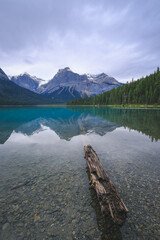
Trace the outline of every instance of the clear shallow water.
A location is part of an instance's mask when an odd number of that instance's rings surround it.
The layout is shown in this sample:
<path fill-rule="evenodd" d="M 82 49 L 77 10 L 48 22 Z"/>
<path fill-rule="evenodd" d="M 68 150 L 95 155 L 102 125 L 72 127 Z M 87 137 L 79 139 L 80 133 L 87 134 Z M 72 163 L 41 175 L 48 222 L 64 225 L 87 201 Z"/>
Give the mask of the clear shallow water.
<path fill-rule="evenodd" d="M 58 239 L 138 239 L 160 239 L 160 200 L 160 176 L 160 112 L 151 110 L 123 110 L 103 108 L 75 108 L 28 107 L 24 108 L 0 108 L 0 205 L 1 209 L 0 218 L 0 239 Z M 83 149 L 85 144 L 91 144 L 98 154 L 106 170 L 118 189 L 125 203 L 129 209 L 128 219 L 121 229 L 115 227 L 109 228 L 109 223 L 101 216 L 95 193 L 89 189 L 89 183 Z"/>

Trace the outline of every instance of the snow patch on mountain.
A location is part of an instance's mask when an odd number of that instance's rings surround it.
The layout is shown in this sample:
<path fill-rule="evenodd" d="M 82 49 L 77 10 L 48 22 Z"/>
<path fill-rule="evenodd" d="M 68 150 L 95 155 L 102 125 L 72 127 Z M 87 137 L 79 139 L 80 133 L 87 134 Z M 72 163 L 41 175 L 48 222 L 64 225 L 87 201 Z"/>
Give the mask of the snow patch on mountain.
<path fill-rule="evenodd" d="M 55 76 L 49 81 L 47 83 L 43 80 L 34 76 L 32 76 L 27 73 L 21 74 L 17 76 L 11 77 L 11 81 L 22 87 L 26 88 L 34 92 L 52 97 L 54 99 L 59 102 L 66 102 L 73 99 L 84 97 L 88 97 L 97 95 L 110 90 L 114 88 L 122 85 L 122 83 L 119 83 L 115 78 L 111 77 L 104 73 L 98 74 L 88 74 L 90 73 L 80 75 L 74 72 L 68 67 L 61 69 L 59 69 Z"/>
<path fill-rule="evenodd" d="M 42 79 L 35 77 L 37 76 L 32 76 L 27 73 L 25 73 L 15 76 L 11 77 L 10 80 L 18 85 L 22 87 L 30 90 L 34 92 L 38 93 L 38 88 L 46 82 Z"/>

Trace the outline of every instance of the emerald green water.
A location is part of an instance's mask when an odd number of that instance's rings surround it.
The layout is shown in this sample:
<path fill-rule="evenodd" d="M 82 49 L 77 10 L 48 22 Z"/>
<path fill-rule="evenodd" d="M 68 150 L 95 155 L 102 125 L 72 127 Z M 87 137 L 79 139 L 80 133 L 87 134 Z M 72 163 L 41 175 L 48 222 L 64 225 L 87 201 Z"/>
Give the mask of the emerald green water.
<path fill-rule="evenodd" d="M 0 109 L 0 227 L 0 239 L 4 240 L 35 239 L 111 239 L 149 239 L 160 239 L 160 201 L 160 129 L 160 110 L 131 110 L 107 108 L 81 107 L 76 108 L 54 107 L 9 107 Z M 101 214 L 94 190 L 89 190 L 89 181 L 82 147 L 87 144 L 91 144 L 98 154 L 101 161 L 118 190 L 129 210 L 128 218 L 122 228 L 110 225 Z"/>

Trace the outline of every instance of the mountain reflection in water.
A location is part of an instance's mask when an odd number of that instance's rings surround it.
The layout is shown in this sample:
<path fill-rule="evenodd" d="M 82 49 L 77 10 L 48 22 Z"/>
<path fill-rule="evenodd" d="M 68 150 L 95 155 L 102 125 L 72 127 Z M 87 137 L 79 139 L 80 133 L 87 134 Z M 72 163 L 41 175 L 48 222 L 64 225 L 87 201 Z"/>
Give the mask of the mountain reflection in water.
<path fill-rule="evenodd" d="M 0 144 L 4 144 L 11 135 L 13 131 L 22 133 L 26 135 L 31 135 L 36 132 L 42 131 L 44 126 L 48 127 L 55 132 L 62 139 L 69 140 L 73 137 L 82 134 L 86 134 L 92 132 L 102 136 L 109 132 L 114 130 L 118 127 L 122 126 L 139 131 L 151 137 L 152 141 L 160 139 L 160 131 L 159 127 L 160 117 L 160 112 L 155 110 L 133 110 L 106 108 L 82 107 L 67 107 L 69 108 L 61 107 L 18 107 L 13 108 L 0 108 Z"/>
<path fill-rule="evenodd" d="M 93 114 L 85 112 L 74 111 L 70 109 L 60 107 L 58 108 L 19 108 L 1 109 L 0 114 L 0 142 L 1 144 L 5 143 L 12 133 L 14 131 L 18 133 L 22 133 L 27 135 L 31 135 L 36 132 L 42 131 L 44 126 L 48 127 L 55 132 L 62 139 L 69 140 L 73 137 L 81 134 L 85 134 L 90 132 L 94 132 L 100 135 L 103 135 L 115 129 L 121 125 L 119 125 L 111 122 L 101 118 Z"/>

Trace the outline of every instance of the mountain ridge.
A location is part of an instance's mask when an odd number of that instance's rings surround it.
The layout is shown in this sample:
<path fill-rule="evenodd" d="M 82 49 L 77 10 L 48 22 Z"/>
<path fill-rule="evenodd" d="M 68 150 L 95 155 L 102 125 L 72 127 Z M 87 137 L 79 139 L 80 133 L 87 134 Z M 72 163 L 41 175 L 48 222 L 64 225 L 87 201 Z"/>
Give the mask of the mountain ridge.
<path fill-rule="evenodd" d="M 94 96 L 110 90 L 116 87 L 123 85 L 122 83 L 118 82 L 115 78 L 111 77 L 104 73 L 98 74 L 81 74 L 81 75 L 72 71 L 69 67 L 65 67 L 65 68 L 59 70 L 51 80 L 44 84 L 40 84 L 35 81 L 32 76 L 28 74 L 27 77 L 23 75 L 19 75 L 16 79 L 13 75 L 13 77 L 11 77 L 11 81 L 13 81 L 17 84 L 30 90 L 40 94 L 43 95 L 50 97 L 56 102 L 54 103 L 66 103 L 66 102 L 74 99 Z M 40 82 L 43 83 L 43 79 L 40 79 Z"/>
<path fill-rule="evenodd" d="M 45 96 L 40 95 L 34 92 L 17 85 L 14 82 L 10 81 L 8 77 L 2 69 L 0 67 L 0 105 L 30 105 L 45 104 L 49 104 L 53 103 L 53 101 Z"/>
<path fill-rule="evenodd" d="M 123 105 L 123 106 L 132 104 L 149 105 L 160 105 L 160 71 L 158 66 L 157 71 L 156 71 L 148 76 L 144 77 L 141 78 L 135 81 L 132 80 L 131 82 L 110 91 L 107 91 L 94 97 L 89 97 L 91 98 L 73 100 L 67 103 L 70 105 Z"/>
<path fill-rule="evenodd" d="M 22 87 L 32 91 L 38 93 L 37 89 L 39 88 L 41 84 L 45 83 L 45 80 L 44 80 L 40 78 L 34 77 L 36 76 L 31 76 L 31 75 L 25 72 L 25 73 L 15 76 L 10 77 L 10 80 L 16 84 Z"/>
<path fill-rule="evenodd" d="M 0 68 L 0 79 L 7 80 L 9 80 L 8 76 L 6 75 L 4 71 Z"/>

